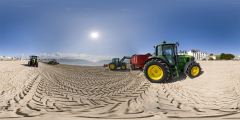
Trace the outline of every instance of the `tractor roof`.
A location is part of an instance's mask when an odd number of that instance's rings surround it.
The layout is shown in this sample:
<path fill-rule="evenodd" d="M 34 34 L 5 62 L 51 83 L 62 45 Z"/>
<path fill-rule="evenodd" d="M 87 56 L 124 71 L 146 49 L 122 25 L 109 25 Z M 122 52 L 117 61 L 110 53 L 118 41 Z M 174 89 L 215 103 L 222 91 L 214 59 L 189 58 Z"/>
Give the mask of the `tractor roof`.
<path fill-rule="evenodd" d="M 179 43 L 178 42 L 174 43 L 166 43 L 166 41 L 163 41 L 163 42 L 157 45 L 157 46 L 166 45 L 175 45 L 179 46 Z"/>
<path fill-rule="evenodd" d="M 39 56 L 30 56 L 30 58 L 37 58 Z"/>

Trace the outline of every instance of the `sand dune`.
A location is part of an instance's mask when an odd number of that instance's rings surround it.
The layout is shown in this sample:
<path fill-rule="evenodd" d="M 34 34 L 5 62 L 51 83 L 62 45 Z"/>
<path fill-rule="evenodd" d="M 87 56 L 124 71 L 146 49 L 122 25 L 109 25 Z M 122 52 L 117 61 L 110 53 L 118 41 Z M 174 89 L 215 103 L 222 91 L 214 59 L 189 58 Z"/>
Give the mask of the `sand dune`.
<path fill-rule="evenodd" d="M 141 71 L 110 71 L 100 67 L 86 67 L 63 65 L 52 66 L 40 63 L 39 68 L 28 67 L 24 65 L 25 62 L 13 61 L 15 62 L 6 62 L 0 61 L 0 95 L 0 119 L 10 119 L 14 118 L 23 119 L 56 119 L 60 120 L 71 119 L 130 119 L 151 119 L 155 120 L 164 119 L 177 119 L 181 118 L 186 119 L 197 119 L 201 118 L 206 119 L 240 119 L 239 109 L 240 97 L 240 62 L 234 61 L 208 61 L 200 63 L 204 72 L 200 77 L 194 79 L 186 78 L 175 79 L 163 84 L 154 84 L 147 81 Z"/>

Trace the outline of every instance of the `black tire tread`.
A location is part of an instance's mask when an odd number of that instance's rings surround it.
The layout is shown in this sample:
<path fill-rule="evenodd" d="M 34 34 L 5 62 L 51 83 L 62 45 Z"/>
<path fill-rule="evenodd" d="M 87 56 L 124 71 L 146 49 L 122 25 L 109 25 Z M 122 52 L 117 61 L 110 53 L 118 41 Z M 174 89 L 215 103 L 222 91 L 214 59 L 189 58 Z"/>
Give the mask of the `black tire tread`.
<path fill-rule="evenodd" d="M 171 78 L 171 73 L 168 65 L 164 62 L 160 60 L 156 59 L 153 59 L 149 61 L 145 64 L 143 69 L 145 77 L 151 82 L 156 83 L 163 83 L 167 81 Z M 158 81 L 154 81 L 150 79 L 149 78 L 147 75 L 147 70 L 146 70 L 150 63 L 151 64 L 153 62 L 159 62 L 164 68 L 163 69 L 165 70 L 166 76 L 164 80 Z"/>
<path fill-rule="evenodd" d="M 112 70 L 116 70 L 116 65 L 114 63 L 110 63 L 109 65 L 109 69 Z M 110 68 L 110 65 L 113 64 L 115 65 L 115 68 L 113 69 Z"/>
<path fill-rule="evenodd" d="M 185 74 L 191 78 L 195 78 L 199 76 L 201 72 L 202 69 L 201 68 L 199 64 L 200 63 L 196 63 L 195 61 L 193 62 L 191 62 L 186 68 L 186 73 Z M 194 66 L 198 66 L 200 69 L 200 71 L 198 75 L 196 76 L 192 76 L 191 73 L 191 68 Z"/>

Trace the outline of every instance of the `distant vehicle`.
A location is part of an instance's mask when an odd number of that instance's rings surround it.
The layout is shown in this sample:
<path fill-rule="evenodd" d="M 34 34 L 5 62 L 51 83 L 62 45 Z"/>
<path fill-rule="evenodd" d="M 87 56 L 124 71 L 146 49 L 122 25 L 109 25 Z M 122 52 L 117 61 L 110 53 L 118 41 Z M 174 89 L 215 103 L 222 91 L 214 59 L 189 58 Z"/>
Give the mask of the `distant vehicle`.
<path fill-rule="evenodd" d="M 179 74 L 182 73 L 183 73 L 191 78 L 193 78 L 198 77 L 201 73 L 201 68 L 199 64 L 199 63 L 196 62 L 194 57 L 193 56 L 185 55 L 178 55 L 177 48 L 179 44 L 177 43 L 167 43 L 164 41 L 163 43 L 156 46 L 155 47 L 155 55 L 149 58 L 146 62 L 144 66 L 144 74 L 149 81 L 152 82 L 156 83 L 165 82 L 171 78 L 179 78 Z"/>
<path fill-rule="evenodd" d="M 124 56 L 121 60 L 118 58 L 113 58 L 111 63 L 108 64 L 109 69 L 111 70 L 115 70 L 120 68 L 122 70 L 126 70 L 127 68 L 127 63 L 123 61 L 126 59 L 130 59 L 130 57 L 126 56 Z"/>
<path fill-rule="evenodd" d="M 130 60 L 131 68 L 132 70 L 139 69 L 143 69 L 145 63 L 151 55 L 151 54 L 148 53 L 148 54 L 143 55 L 145 54 L 138 54 L 132 55 L 131 59 Z"/>
<path fill-rule="evenodd" d="M 54 60 L 51 60 L 47 63 L 51 65 L 55 65 L 59 64 L 56 59 L 52 59 Z"/>
<path fill-rule="evenodd" d="M 30 61 L 28 62 L 28 66 L 38 67 L 38 56 L 30 56 Z"/>
<path fill-rule="evenodd" d="M 103 66 L 104 68 L 108 67 L 108 64 L 104 64 Z"/>

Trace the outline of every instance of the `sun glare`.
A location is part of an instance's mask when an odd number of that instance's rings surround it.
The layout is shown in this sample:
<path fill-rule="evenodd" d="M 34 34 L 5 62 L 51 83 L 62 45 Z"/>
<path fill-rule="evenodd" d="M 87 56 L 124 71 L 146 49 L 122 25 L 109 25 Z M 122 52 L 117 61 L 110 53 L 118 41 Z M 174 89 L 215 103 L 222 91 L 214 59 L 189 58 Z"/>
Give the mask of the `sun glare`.
<path fill-rule="evenodd" d="M 92 32 L 90 35 L 91 38 L 95 39 L 99 38 L 99 33 L 97 32 Z"/>

